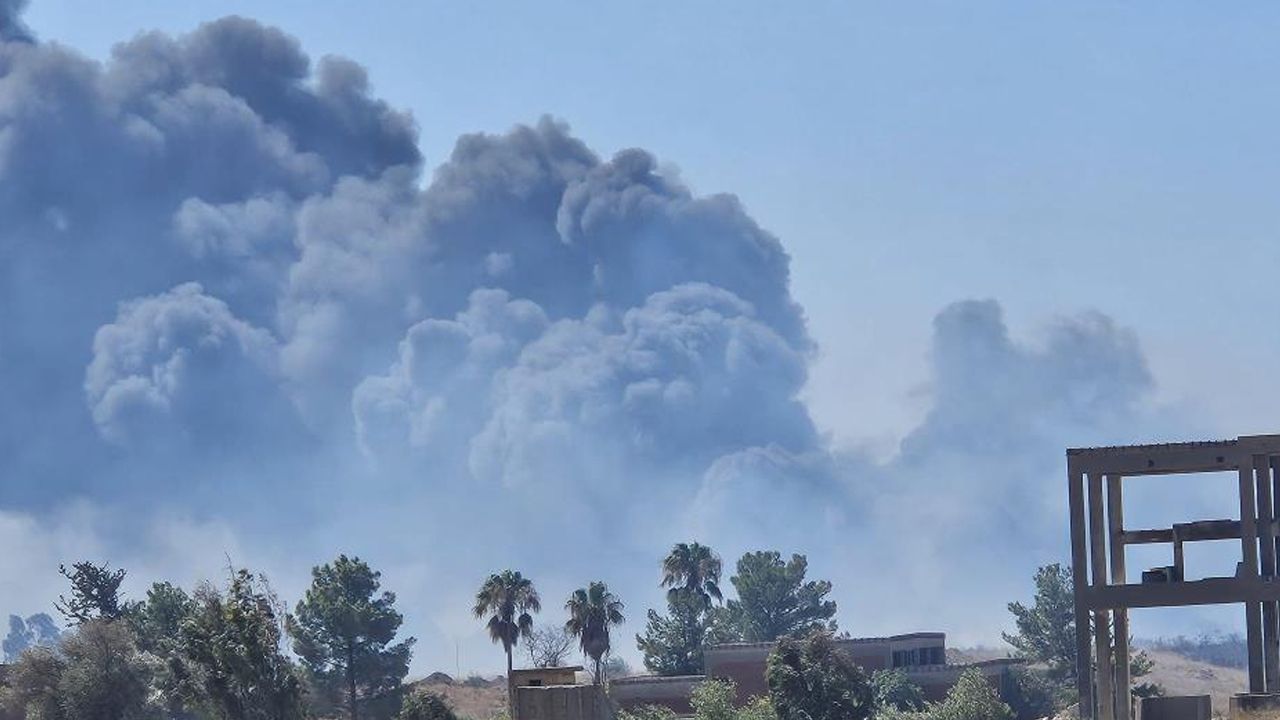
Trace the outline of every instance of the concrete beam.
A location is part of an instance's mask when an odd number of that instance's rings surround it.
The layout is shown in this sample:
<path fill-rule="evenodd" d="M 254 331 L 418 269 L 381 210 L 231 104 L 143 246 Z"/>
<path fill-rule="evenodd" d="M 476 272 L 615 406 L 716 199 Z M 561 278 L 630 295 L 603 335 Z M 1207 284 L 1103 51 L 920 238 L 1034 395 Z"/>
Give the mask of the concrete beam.
<path fill-rule="evenodd" d="M 1280 601 L 1280 582 L 1267 581 L 1260 578 L 1208 578 L 1200 580 L 1185 582 L 1115 585 L 1108 587 L 1086 589 L 1080 601 L 1086 610 L 1123 608 L 1175 607 L 1269 601 Z"/>

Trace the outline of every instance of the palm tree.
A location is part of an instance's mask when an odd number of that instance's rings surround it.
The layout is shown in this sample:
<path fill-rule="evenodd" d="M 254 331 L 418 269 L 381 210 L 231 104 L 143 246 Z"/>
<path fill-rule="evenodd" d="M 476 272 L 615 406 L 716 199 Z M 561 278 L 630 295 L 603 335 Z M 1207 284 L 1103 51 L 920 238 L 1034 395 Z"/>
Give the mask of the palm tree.
<path fill-rule="evenodd" d="M 696 542 L 676 544 L 662 563 L 663 576 L 661 586 L 670 588 L 668 592 L 668 599 L 674 602 L 680 594 L 700 598 L 705 608 L 710 608 L 713 600 L 723 600 L 719 584 L 722 568 L 721 558 L 706 546 Z"/>
<path fill-rule="evenodd" d="M 620 599 L 610 591 L 604 582 L 596 581 L 590 583 L 588 587 L 575 590 L 566 603 L 565 607 L 571 617 L 564 627 L 572 635 L 578 638 L 582 651 L 593 660 L 593 678 L 596 685 L 603 684 L 603 663 L 611 648 L 609 631 L 611 626 L 621 625 L 625 620 L 622 611 L 624 606 Z"/>
<path fill-rule="evenodd" d="M 517 572 L 506 570 L 499 574 L 492 574 L 478 591 L 473 612 L 477 619 L 490 615 L 487 626 L 492 642 L 502 642 L 506 655 L 507 667 L 508 699 L 511 714 L 514 718 L 514 699 L 511 679 L 513 667 L 513 649 L 521 636 L 527 638 L 531 635 L 533 623 L 532 613 L 539 612 L 541 608 L 538 594 L 531 581 Z"/>

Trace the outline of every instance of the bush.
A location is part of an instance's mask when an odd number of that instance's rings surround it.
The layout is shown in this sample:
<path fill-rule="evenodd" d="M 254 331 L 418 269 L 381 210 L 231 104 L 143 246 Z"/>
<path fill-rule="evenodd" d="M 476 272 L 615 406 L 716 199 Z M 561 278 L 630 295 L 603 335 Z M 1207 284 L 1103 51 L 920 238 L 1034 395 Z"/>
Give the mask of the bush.
<path fill-rule="evenodd" d="M 738 711 L 738 720 L 778 720 L 778 715 L 771 701 L 766 697 L 754 697 L 747 704 Z"/>
<path fill-rule="evenodd" d="M 399 720 L 458 720 L 456 713 L 445 698 L 440 694 L 426 690 L 418 690 L 405 696 L 398 716 Z"/>
<path fill-rule="evenodd" d="M 1005 700 L 1018 720 L 1031 720 L 1037 718 L 1052 716 L 1064 706 L 1060 696 L 1060 688 L 1050 681 L 1043 672 L 1023 667 L 1011 669 L 1009 686 Z"/>
<path fill-rule="evenodd" d="M 828 633 L 816 632 L 803 639 L 782 638 L 769 656 L 766 674 L 770 697 L 780 720 L 863 720 L 869 716 L 873 708 L 871 687 L 861 669 L 838 648 Z"/>
<path fill-rule="evenodd" d="M 737 695 L 736 686 L 732 681 L 721 679 L 710 679 L 697 685 L 691 693 L 691 702 L 695 720 L 736 720 L 737 711 L 735 705 Z"/>
<path fill-rule="evenodd" d="M 1002 701 L 996 691 L 979 670 L 972 668 L 963 672 L 956 684 L 948 693 L 944 701 L 932 707 L 928 713 L 930 720 L 1014 720 L 1014 714 L 1010 707 Z"/>
<path fill-rule="evenodd" d="M 676 716 L 675 712 L 666 706 L 656 705 L 643 705 L 630 710 L 623 710 L 618 713 L 618 720 L 676 720 Z"/>
<path fill-rule="evenodd" d="M 904 671 L 900 669 L 878 670 L 873 673 L 871 683 L 876 714 L 879 718 L 885 710 L 916 711 L 924 709 L 926 704 L 922 689 L 910 680 Z"/>

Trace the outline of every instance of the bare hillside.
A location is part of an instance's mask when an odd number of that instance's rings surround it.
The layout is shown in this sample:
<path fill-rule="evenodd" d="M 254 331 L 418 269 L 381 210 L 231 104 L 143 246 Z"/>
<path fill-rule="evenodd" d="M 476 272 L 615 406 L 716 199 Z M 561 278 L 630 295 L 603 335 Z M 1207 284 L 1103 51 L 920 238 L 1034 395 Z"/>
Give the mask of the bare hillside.
<path fill-rule="evenodd" d="M 1152 673 L 1145 679 L 1162 685 L 1169 695 L 1194 695 L 1207 694 L 1211 696 L 1215 713 L 1226 717 L 1229 696 L 1247 689 L 1247 672 L 1241 669 L 1222 667 L 1189 659 L 1173 652 L 1162 650 L 1145 650 L 1155 663 Z"/>
<path fill-rule="evenodd" d="M 446 698 L 460 717 L 472 720 L 490 720 L 501 713 L 505 713 L 506 703 L 506 689 L 505 680 L 498 679 L 481 682 L 471 681 L 455 681 L 443 674 L 436 674 L 425 679 L 411 683 L 415 689 L 421 687 L 440 694 Z"/>

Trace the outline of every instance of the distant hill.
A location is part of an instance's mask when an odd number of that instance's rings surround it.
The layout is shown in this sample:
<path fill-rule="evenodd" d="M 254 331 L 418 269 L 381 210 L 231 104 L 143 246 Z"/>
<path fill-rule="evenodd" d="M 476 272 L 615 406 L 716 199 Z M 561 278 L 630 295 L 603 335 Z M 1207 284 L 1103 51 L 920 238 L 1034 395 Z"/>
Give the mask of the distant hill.
<path fill-rule="evenodd" d="M 1135 646 L 1145 651 L 1154 663 L 1153 672 L 1141 680 L 1161 685 L 1168 695 L 1210 695 L 1215 713 L 1226 717 L 1230 696 L 1247 688 L 1246 656 L 1240 657 L 1236 642 L 1243 648 L 1243 640 L 1237 636 L 1191 639 L 1181 638 L 1136 642 Z M 977 647 L 975 648 L 948 648 L 948 662 L 956 664 L 974 662 L 1009 656 L 1008 649 Z"/>
<path fill-rule="evenodd" d="M 506 683 L 504 678 L 488 679 L 475 676 L 464 679 L 454 679 L 443 673 L 433 673 L 426 678 L 410 683 L 411 689 L 424 688 L 444 696 L 452 705 L 459 716 L 473 720 L 489 720 L 506 710 Z"/>
<path fill-rule="evenodd" d="M 1244 637 L 1238 634 L 1223 635 L 1201 636 L 1193 639 L 1184 636 L 1136 641 L 1136 645 L 1143 648 L 1170 651 L 1191 659 L 1222 667 L 1247 669 L 1248 650 Z"/>

